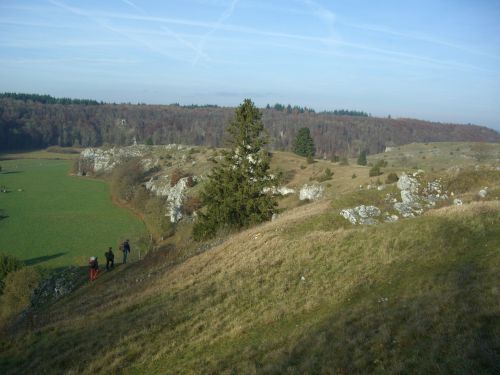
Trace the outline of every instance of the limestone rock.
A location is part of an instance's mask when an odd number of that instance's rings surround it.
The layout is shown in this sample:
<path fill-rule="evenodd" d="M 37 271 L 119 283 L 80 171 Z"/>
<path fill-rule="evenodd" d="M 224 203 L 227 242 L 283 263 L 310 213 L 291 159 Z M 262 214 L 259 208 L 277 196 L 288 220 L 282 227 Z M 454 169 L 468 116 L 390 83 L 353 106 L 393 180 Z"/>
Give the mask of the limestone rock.
<path fill-rule="evenodd" d="M 482 188 L 478 193 L 478 196 L 481 198 L 485 198 L 487 196 L 488 192 L 488 187 L 486 187 Z"/>
<path fill-rule="evenodd" d="M 324 189 L 323 186 L 319 185 L 309 185 L 305 184 L 301 189 L 299 194 L 299 198 L 301 201 L 306 199 L 311 200 L 316 200 L 320 199 L 323 194 Z"/>
<path fill-rule="evenodd" d="M 354 225 L 358 224 L 367 225 L 371 225 L 376 224 L 379 222 L 374 218 L 380 216 L 381 212 L 380 209 L 374 206 L 369 206 L 361 205 L 354 208 L 350 208 L 341 210 L 340 214 Z"/>

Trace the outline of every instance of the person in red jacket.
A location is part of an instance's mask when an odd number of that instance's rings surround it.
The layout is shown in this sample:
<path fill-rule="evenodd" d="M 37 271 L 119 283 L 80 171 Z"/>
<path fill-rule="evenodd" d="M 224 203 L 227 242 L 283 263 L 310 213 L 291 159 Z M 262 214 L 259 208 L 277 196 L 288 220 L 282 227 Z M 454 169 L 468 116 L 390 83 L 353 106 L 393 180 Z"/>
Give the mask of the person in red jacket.
<path fill-rule="evenodd" d="M 89 279 L 91 282 L 94 281 L 97 277 L 98 271 L 99 269 L 97 257 L 93 257 L 95 256 L 91 257 L 90 256 L 89 265 Z"/>

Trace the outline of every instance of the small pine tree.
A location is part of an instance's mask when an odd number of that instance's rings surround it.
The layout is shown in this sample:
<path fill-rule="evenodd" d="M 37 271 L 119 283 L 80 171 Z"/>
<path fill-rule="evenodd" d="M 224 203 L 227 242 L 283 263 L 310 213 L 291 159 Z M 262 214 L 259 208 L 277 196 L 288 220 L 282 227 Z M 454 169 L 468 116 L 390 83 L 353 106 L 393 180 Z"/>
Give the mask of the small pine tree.
<path fill-rule="evenodd" d="M 314 142 L 310 134 L 310 130 L 306 127 L 302 127 L 298 132 L 296 137 L 293 142 L 293 152 L 300 156 L 309 157 L 313 157 L 315 153 L 315 147 Z"/>
<path fill-rule="evenodd" d="M 270 156 L 263 148 L 267 141 L 260 135 L 264 129 L 261 119 L 262 115 L 250 99 L 246 99 L 235 111 L 235 118 L 228 128 L 230 149 L 224 152 L 224 159 L 214 167 L 200 196 L 204 211 L 199 213 L 199 217 L 193 229 L 193 235 L 196 241 L 214 237 L 218 230 L 224 227 L 239 229 L 270 219 L 275 211 L 277 206 L 276 198 L 272 195 L 270 188 L 276 185 L 277 181 L 269 174 L 270 162 Z"/>
<path fill-rule="evenodd" d="M 357 162 L 358 165 L 366 166 L 367 164 L 367 154 L 365 150 L 364 150 L 360 152 Z"/>

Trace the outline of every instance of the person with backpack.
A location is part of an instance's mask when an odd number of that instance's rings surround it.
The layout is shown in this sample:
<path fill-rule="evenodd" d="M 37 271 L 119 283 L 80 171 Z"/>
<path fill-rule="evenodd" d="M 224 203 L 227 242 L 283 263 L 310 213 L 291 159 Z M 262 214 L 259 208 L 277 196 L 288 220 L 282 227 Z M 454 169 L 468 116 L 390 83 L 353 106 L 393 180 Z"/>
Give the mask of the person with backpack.
<path fill-rule="evenodd" d="M 99 269 L 97 257 L 91 256 L 89 262 L 89 279 L 92 283 L 97 277 L 98 271 Z"/>
<path fill-rule="evenodd" d="M 123 264 L 125 264 L 127 263 L 127 259 L 129 252 L 130 254 L 131 249 L 128 238 L 123 244 L 122 246 L 123 256 Z"/>
<path fill-rule="evenodd" d="M 106 263 L 106 269 L 108 272 L 110 268 L 114 268 L 114 254 L 112 251 L 112 247 L 109 247 L 108 252 L 105 253 Z"/>

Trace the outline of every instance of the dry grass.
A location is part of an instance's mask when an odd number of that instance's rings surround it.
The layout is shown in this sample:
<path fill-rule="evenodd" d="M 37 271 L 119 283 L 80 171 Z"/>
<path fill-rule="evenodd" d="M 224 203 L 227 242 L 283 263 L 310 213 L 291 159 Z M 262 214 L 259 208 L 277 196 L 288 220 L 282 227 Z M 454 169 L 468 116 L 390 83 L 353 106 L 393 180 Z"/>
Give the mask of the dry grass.
<path fill-rule="evenodd" d="M 289 153 L 274 153 L 273 166 L 284 171 L 297 170 L 287 186 L 298 188 L 330 168 L 334 174 L 331 181 L 323 182 L 328 199 L 300 206 L 284 212 L 274 221 L 222 238 L 223 242 L 212 247 L 193 243 L 189 236 L 189 224 L 179 228 L 170 245 L 148 256 L 143 262 L 134 263 L 102 275 L 95 284 L 87 285 L 55 304 L 39 310 L 30 319 L 31 327 L 6 340 L 0 340 L 0 370 L 5 374 L 26 373 L 232 374 L 396 373 L 498 373 L 500 360 L 498 346 L 500 306 L 498 295 L 500 260 L 500 202 L 484 202 L 430 211 L 423 217 L 370 227 L 353 227 L 338 215 L 338 209 L 356 204 L 380 201 L 387 191 L 367 190 L 351 193 L 360 184 L 369 183 L 368 167 L 342 166 L 325 161 L 307 165 L 304 159 Z M 297 205 L 295 197 L 281 202 L 286 207 Z M 200 152 L 193 157 L 207 157 Z"/>
<path fill-rule="evenodd" d="M 486 373 L 496 366 L 491 332 L 498 332 L 498 326 L 491 318 L 500 311 L 494 289 L 497 281 L 499 236 L 498 203 L 491 203 L 441 210 L 435 215 L 369 228 L 313 230 L 297 238 L 286 231 L 298 222 L 304 225 L 329 211 L 328 204 L 321 202 L 298 208 L 274 221 L 231 236 L 222 244 L 170 268 L 154 261 L 121 267 L 39 314 L 36 330 L 17 337 L 14 342 L 0 346 L 0 365 L 6 373 L 72 370 L 79 373 L 248 373 L 321 373 L 336 368 L 338 373 L 459 372 L 467 373 L 473 369 Z"/>

